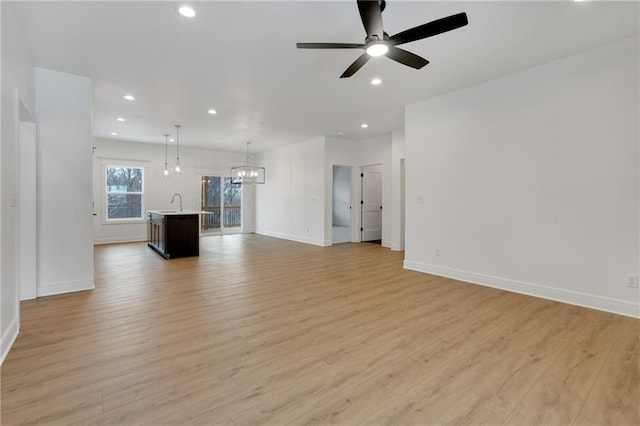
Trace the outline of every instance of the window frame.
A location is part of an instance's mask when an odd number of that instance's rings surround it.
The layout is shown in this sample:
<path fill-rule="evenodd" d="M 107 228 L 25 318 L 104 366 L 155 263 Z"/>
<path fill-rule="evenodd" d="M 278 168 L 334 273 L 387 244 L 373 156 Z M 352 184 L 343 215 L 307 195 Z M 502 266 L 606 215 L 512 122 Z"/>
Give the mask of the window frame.
<path fill-rule="evenodd" d="M 146 167 L 138 164 L 127 164 L 111 162 L 104 162 L 102 169 L 103 195 L 102 199 L 103 205 L 102 223 L 107 225 L 114 224 L 145 223 L 146 222 L 145 199 L 145 183 Z M 107 181 L 108 177 L 107 173 L 109 169 L 117 169 L 117 168 L 140 169 L 142 174 L 141 185 L 141 191 L 111 192 L 108 191 L 109 186 Z M 141 208 L 140 217 L 118 218 L 108 218 L 109 206 L 109 194 L 136 195 L 140 195 L 141 199 Z"/>

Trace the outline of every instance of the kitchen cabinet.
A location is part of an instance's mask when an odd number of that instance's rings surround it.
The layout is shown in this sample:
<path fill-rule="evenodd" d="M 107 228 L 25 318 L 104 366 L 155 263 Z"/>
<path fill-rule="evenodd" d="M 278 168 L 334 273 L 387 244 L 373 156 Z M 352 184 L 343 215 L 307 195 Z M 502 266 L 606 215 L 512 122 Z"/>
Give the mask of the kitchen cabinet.
<path fill-rule="evenodd" d="M 149 219 L 149 237 L 148 246 L 167 259 L 182 257 L 199 256 L 199 212 L 161 211 L 148 211 L 147 215 Z"/>

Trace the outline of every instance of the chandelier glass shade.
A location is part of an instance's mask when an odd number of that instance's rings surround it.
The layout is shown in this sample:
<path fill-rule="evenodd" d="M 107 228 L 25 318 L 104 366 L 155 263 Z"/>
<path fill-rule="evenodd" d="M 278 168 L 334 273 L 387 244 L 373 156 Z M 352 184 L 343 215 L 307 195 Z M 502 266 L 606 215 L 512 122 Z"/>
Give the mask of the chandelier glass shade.
<path fill-rule="evenodd" d="M 246 142 L 246 159 L 244 165 L 232 167 L 231 172 L 231 184 L 265 184 L 265 167 L 251 166 L 249 163 L 249 146 L 250 142 Z"/>

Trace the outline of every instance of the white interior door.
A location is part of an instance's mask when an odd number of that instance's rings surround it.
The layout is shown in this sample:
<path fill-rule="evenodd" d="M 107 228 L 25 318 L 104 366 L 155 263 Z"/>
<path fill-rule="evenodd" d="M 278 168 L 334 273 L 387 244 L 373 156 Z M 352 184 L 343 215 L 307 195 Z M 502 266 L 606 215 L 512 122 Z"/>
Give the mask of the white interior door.
<path fill-rule="evenodd" d="M 382 236 L 382 186 L 381 165 L 363 167 L 361 176 L 362 180 L 362 199 L 361 203 L 362 209 L 362 241 L 370 241 L 381 240 Z"/>

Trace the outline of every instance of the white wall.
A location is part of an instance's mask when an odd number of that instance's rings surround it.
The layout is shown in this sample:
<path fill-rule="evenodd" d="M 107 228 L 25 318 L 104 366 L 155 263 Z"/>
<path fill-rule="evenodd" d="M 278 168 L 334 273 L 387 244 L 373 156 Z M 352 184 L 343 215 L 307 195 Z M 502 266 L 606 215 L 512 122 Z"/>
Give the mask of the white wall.
<path fill-rule="evenodd" d="M 19 302 L 16 249 L 16 228 L 17 224 L 16 209 L 17 190 L 16 185 L 16 175 L 18 128 L 21 104 L 31 114 L 34 110 L 34 76 L 32 59 L 23 33 L 17 24 L 17 19 L 10 4 L 1 2 L 1 58 L 2 62 L 1 77 L 1 137 L 0 164 L 1 187 L 0 232 L 0 274 L 1 278 L 0 293 L 0 363 L 4 360 L 19 331 Z"/>
<path fill-rule="evenodd" d="M 38 121 L 38 155 L 37 159 L 38 225 L 38 282 L 37 295 L 42 296 L 94 288 L 93 279 L 92 179 L 91 164 L 92 130 L 91 114 L 92 108 L 92 81 L 88 78 L 35 67 L 36 103 L 36 114 Z"/>
<path fill-rule="evenodd" d="M 325 185 L 325 138 L 321 137 L 308 141 L 277 148 L 261 154 L 259 162 L 266 168 L 266 184 L 256 186 L 256 232 L 262 234 L 322 246 L 330 245 L 331 239 L 325 236 L 325 219 L 327 213 L 329 222 L 331 221 L 331 211 L 325 212 L 326 199 L 330 205 L 331 195 L 331 186 L 327 197 Z"/>
<path fill-rule="evenodd" d="M 402 170 L 401 166 L 402 162 L 405 158 L 405 136 L 404 129 L 400 129 L 392 132 L 391 151 L 391 192 L 390 215 L 391 231 L 390 229 L 389 243 L 392 250 L 399 251 L 404 250 L 404 214 L 403 201 L 404 203 L 403 189 L 401 185 L 402 175 L 401 177 Z"/>
<path fill-rule="evenodd" d="M 639 101 L 638 38 L 625 40 L 469 88 L 411 105 L 406 108 L 407 225 L 405 267 L 412 269 L 633 316 L 639 316 L 639 291 L 626 286 L 626 275 L 639 272 Z"/>
<path fill-rule="evenodd" d="M 167 179 L 163 177 L 165 154 L 165 145 L 103 139 L 96 138 L 94 142 L 95 150 L 93 157 L 93 191 L 94 209 L 93 228 L 95 243 L 105 243 L 135 241 L 145 241 L 147 237 L 147 226 L 146 221 L 122 224 L 105 223 L 104 177 L 104 165 L 140 166 L 145 168 L 145 201 L 144 210 L 152 210 L 177 208 L 178 204 L 169 204 L 174 193 L 181 193 L 183 200 L 183 209 L 200 210 L 200 174 L 206 174 L 229 176 L 231 167 L 244 164 L 245 160 L 244 154 L 180 147 L 180 161 L 183 168 L 182 176 L 172 176 Z M 243 232 L 255 232 L 254 186 L 246 184 L 243 188 L 243 205 L 242 220 Z M 170 143 L 168 158 L 169 167 L 175 164 L 176 150 L 175 143 Z"/>

